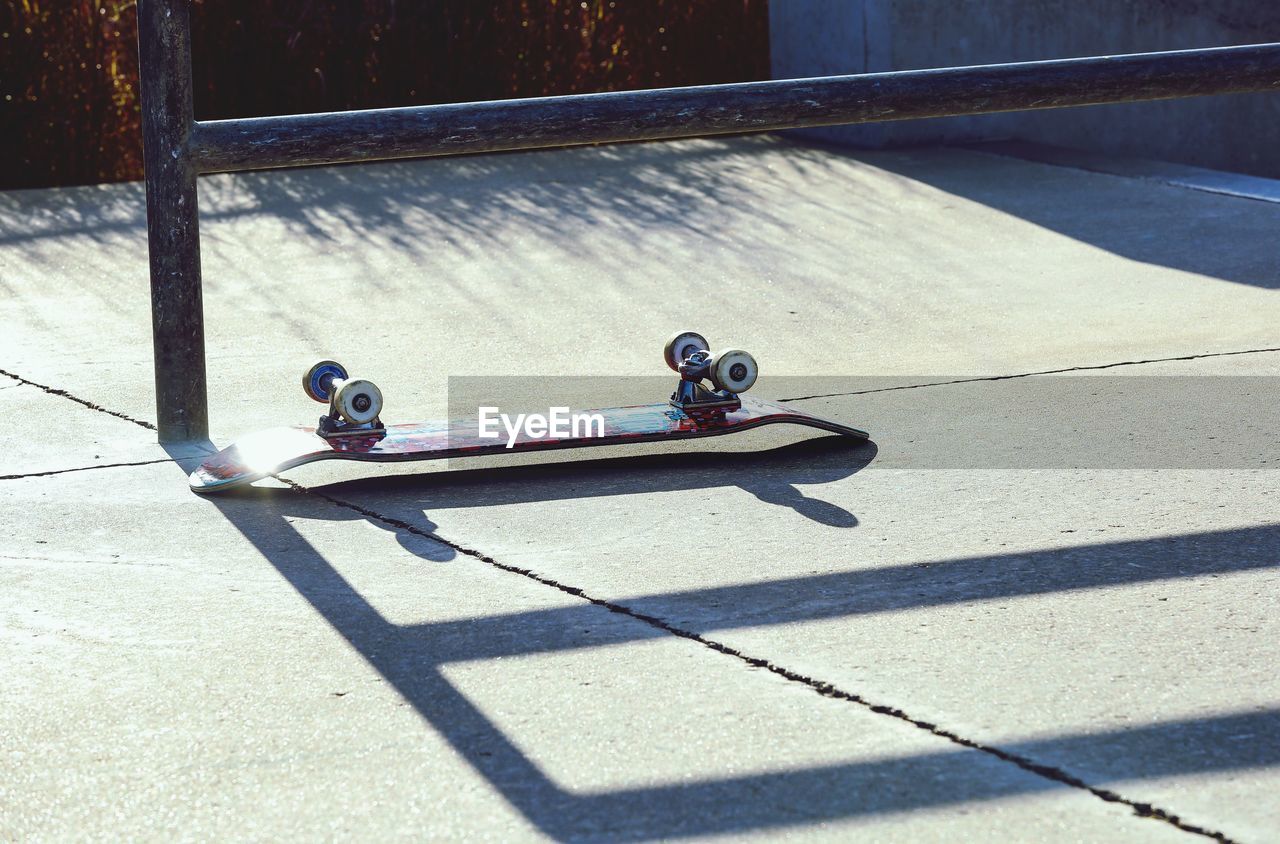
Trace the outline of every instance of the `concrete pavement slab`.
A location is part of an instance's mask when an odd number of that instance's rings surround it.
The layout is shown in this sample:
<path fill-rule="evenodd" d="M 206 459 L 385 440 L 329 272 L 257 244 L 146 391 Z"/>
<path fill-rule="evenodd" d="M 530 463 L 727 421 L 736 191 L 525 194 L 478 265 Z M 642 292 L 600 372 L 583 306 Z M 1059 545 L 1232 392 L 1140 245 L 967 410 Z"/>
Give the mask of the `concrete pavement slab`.
<path fill-rule="evenodd" d="M 412 532 L 291 489 L 207 501 L 174 489 L 175 466 L 158 464 L 9 481 L 0 497 L 0 634 L 2 670 L 0 742 L 8 773 L 0 784 L 0 834 L 25 839 L 125 837 L 452 837 L 620 839 L 723 834 L 864 836 L 887 840 L 1034 838 L 1181 840 L 1177 829 L 893 718 L 888 718 L 563 592 L 500 569 Z M 68 513 L 93 518 L 68 527 Z"/>
<path fill-rule="evenodd" d="M 14 834 L 81 835 L 103 814 L 139 835 L 151 827 L 255 833 L 420 835 L 424 814 L 455 834 L 639 837 L 642 832 L 860 834 L 875 838 L 1134 838 L 1178 832 L 1104 799 L 1112 795 L 1248 841 L 1276 830 L 1275 570 L 1275 471 L 1165 464 L 1118 471 L 1096 458 L 1070 470 L 1013 462 L 1070 418 L 1071 408 L 1021 403 L 991 423 L 991 384 L 947 387 L 990 429 L 971 439 L 939 398 L 920 414 L 922 390 L 832 396 L 796 404 L 873 430 L 873 446 L 839 447 L 822 437 L 774 428 L 723 440 L 457 471 L 310 469 L 295 478 L 317 491 L 274 490 L 203 502 L 187 493 L 176 465 L 104 469 L 0 482 L 6 657 L 22 680 L 6 690 L 5 752 L 23 765 L 0 799 L 27 807 Z M 659 374 L 658 343 L 677 327 L 758 351 L 767 377 L 846 376 L 998 375 L 1277 346 L 1277 264 L 1269 245 L 1280 207 L 961 151 L 839 152 L 758 137 L 273 173 L 203 180 L 214 440 L 316 415 L 295 385 L 309 357 L 336 356 L 385 387 L 389 422 L 442 414 L 447 375 Z M 153 417 L 141 186 L 0 194 L 0 370 L 144 423 Z M 41 418 L 48 439 L 150 454 L 145 429 L 23 384 L 0 383 L 0 403 Z M 1274 354 L 1133 366 L 1135 373 L 1275 375 Z M 1007 460 L 928 469 L 942 431 L 950 441 Z"/>
<path fill-rule="evenodd" d="M 30 384 L 4 378 L 0 383 L 0 418 L 7 422 L 0 431 L 0 478 L 41 473 L 69 471 L 108 464 L 136 463 L 149 460 L 168 460 L 165 451 L 156 443 L 154 430 L 99 410 L 95 410 Z"/>

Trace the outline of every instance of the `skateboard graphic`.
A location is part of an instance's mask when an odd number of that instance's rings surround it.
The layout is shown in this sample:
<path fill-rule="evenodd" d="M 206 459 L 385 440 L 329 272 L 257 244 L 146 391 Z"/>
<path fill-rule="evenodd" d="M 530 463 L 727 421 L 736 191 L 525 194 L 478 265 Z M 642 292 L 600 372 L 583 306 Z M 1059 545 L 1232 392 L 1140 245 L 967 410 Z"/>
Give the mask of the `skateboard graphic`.
<path fill-rule="evenodd" d="M 772 402 L 741 397 L 756 381 L 759 367 L 749 353 L 732 348 L 713 354 L 705 338 L 690 331 L 672 336 L 664 348 L 665 361 L 681 378 L 669 401 L 663 403 L 577 411 L 587 424 L 567 430 L 513 431 L 483 427 L 479 418 L 385 426 L 379 418 L 383 404 L 382 392 L 370 381 L 350 378 L 342 365 L 326 359 L 312 366 L 302 381 L 305 393 L 314 400 L 330 404 L 316 427 L 281 427 L 248 435 L 204 461 L 188 478 L 193 491 L 210 494 L 241 486 L 298 466 L 330 458 L 372 462 L 396 462 L 670 440 L 723 435 L 776 423 L 800 424 L 863 440 L 867 432 Z"/>

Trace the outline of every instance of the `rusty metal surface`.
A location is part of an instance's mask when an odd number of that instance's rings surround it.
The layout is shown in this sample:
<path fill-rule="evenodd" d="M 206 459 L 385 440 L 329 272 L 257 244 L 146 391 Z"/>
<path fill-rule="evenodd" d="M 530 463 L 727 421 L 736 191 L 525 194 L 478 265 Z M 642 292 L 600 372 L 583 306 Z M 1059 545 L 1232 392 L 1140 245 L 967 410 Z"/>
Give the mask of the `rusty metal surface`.
<path fill-rule="evenodd" d="M 384 436 L 355 436 L 325 439 L 311 427 L 277 428 L 249 435 L 210 458 L 189 475 L 190 486 L 199 493 L 217 492 L 247 484 L 290 468 L 325 459 L 344 459 L 371 462 L 396 462 L 611 445 L 723 435 L 770 424 L 789 423 L 812 427 L 866 440 L 867 432 L 783 405 L 744 397 L 738 410 L 694 416 L 665 403 L 584 411 L 604 416 L 603 436 L 530 436 L 521 431 L 509 448 L 506 437 L 480 438 L 476 419 L 418 423 L 388 426 Z"/>
<path fill-rule="evenodd" d="M 206 439 L 208 430 L 196 172 L 187 151 L 193 121 L 188 5 L 184 0 L 138 0 L 138 23 L 149 251 L 158 435 L 161 443 Z"/>
<path fill-rule="evenodd" d="M 191 152 L 201 172 L 210 172 L 671 138 L 1139 101 L 1214 94 L 1280 90 L 1280 43 L 1248 46 L 939 69 L 514 100 L 204 122 L 196 123 Z"/>

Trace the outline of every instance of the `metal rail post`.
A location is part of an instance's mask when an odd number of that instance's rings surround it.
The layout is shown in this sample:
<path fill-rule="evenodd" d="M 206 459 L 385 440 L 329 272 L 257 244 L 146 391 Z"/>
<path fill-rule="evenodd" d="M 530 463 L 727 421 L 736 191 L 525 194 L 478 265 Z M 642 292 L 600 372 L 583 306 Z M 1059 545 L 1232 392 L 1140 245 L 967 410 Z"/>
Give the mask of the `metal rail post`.
<path fill-rule="evenodd" d="M 189 140 L 194 125 L 188 0 L 137 0 L 142 115 L 158 433 L 160 443 L 208 439 L 208 423 L 196 169 L 189 151 Z"/>

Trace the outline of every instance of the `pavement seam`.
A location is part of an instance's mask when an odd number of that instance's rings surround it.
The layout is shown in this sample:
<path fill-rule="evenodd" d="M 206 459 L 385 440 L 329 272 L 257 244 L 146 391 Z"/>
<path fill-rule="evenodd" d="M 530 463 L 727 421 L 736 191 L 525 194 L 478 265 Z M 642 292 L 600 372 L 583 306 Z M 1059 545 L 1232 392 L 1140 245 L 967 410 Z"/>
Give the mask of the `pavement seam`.
<path fill-rule="evenodd" d="M 22 384 L 35 387 L 48 394 L 68 399 L 89 408 L 124 420 L 150 430 L 157 430 L 154 424 L 130 416 L 126 414 L 103 407 L 73 394 L 67 391 L 32 381 L 9 371 L 0 368 L 0 374 L 18 381 Z"/>
<path fill-rule="evenodd" d="M 110 468 L 141 466 L 171 462 L 171 458 L 159 458 L 149 460 L 103 464 L 17 474 L 5 475 L 0 475 L 0 481 L 25 479 L 26 478 L 43 477 L 68 473 Z"/>
<path fill-rule="evenodd" d="M 1008 380 L 1074 372 L 1103 370 L 1111 368 L 1168 362 L 1175 362 L 1255 354 L 1280 352 L 1280 347 L 1211 353 L 1204 353 L 1181 356 L 1113 362 L 1104 364 L 1088 365 L 994 376 L 978 376 L 942 381 L 911 384 L 838 393 L 818 394 L 776 399 L 773 401 L 788 402 L 826 398 L 852 396 L 971 383 Z"/>
<path fill-rule="evenodd" d="M 693 641 L 709 649 L 737 659 L 754 668 L 761 668 L 788 681 L 803 685 L 822 696 L 854 703 L 876 714 L 888 716 L 965 748 L 988 754 L 1036 775 L 1073 788 L 1083 790 L 1104 801 L 1128 806 L 1138 816 L 1164 822 L 1182 831 L 1206 837 L 1227 844 L 1234 844 L 1225 834 L 1192 823 L 1173 813 L 1148 803 L 1126 798 L 1113 791 L 1090 785 L 1082 779 L 1059 768 L 1038 763 L 1024 756 L 970 739 L 932 723 L 912 716 L 900 708 L 872 702 L 863 696 L 746 653 L 696 632 L 683 629 L 658 617 L 639 612 L 625 605 L 589 595 L 581 588 L 569 585 L 530 569 L 501 562 L 479 551 L 459 544 L 410 523 L 312 489 L 280 476 L 275 477 L 295 490 L 321 499 L 391 526 L 440 543 L 459 553 L 506 572 L 515 574 L 678 637 Z"/>
<path fill-rule="evenodd" d="M 1018 378 L 1031 378 L 1035 375 L 1057 375 L 1104 369 L 1113 369 L 1117 366 L 1136 366 L 1188 360 L 1202 360 L 1208 357 L 1232 357 L 1238 355 L 1260 355 L 1267 352 L 1280 352 L 1280 347 L 1268 348 L 1252 348 L 1231 352 L 1203 352 L 1198 355 L 1181 355 L 1177 357 L 1152 357 L 1142 360 L 1126 360 L 1116 361 L 1111 364 L 1096 364 L 1085 366 L 1067 366 L 1063 369 L 1045 369 L 1009 375 L 976 375 L 972 378 L 959 378 L 919 384 L 902 384 L 895 387 L 879 387 L 872 389 L 858 389 L 845 393 L 815 393 L 811 396 L 793 396 L 789 398 L 777 398 L 773 401 L 807 401 L 811 398 L 836 398 L 844 396 L 866 396 L 871 393 L 888 393 L 906 389 L 921 389 L 925 387 L 945 387 L 952 384 L 968 384 Z M 99 411 L 150 430 L 156 430 L 156 426 L 148 422 L 99 405 L 61 389 L 29 379 L 5 369 L 0 369 L 0 375 L 45 392 L 84 405 L 89 409 Z"/>

